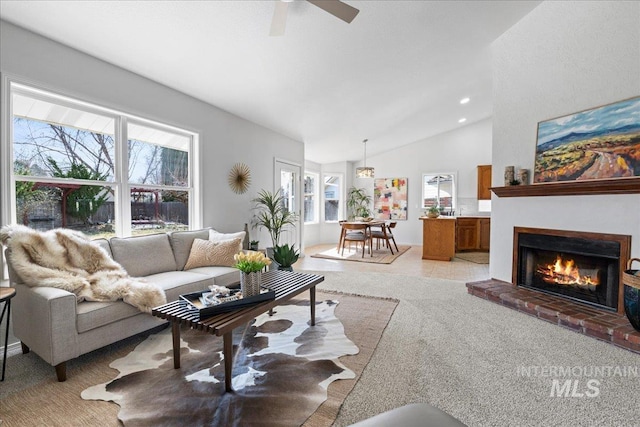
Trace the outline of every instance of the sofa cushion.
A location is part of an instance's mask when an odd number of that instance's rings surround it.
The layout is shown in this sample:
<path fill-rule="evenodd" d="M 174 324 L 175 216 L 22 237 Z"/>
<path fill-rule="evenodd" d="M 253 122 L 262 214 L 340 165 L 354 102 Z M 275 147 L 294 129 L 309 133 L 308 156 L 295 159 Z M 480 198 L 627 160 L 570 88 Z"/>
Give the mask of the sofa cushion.
<path fill-rule="evenodd" d="M 189 257 L 185 266 L 185 270 L 201 267 L 212 266 L 223 266 L 230 267 L 235 264 L 234 255 L 240 252 L 239 247 L 241 247 L 242 241 L 238 239 L 215 242 L 199 239 L 195 239 L 193 243 Z"/>
<path fill-rule="evenodd" d="M 183 270 L 189 256 L 194 239 L 198 238 L 200 239 L 207 240 L 209 236 L 209 228 L 191 231 L 178 231 L 170 233 L 170 240 L 178 270 Z"/>
<path fill-rule="evenodd" d="M 79 334 L 120 320 L 140 314 L 140 310 L 133 306 L 122 301 L 108 302 L 91 302 L 85 301 L 77 304 L 77 314 L 76 325 Z"/>
<path fill-rule="evenodd" d="M 145 280 L 158 286 L 164 290 L 167 298 L 168 302 L 174 301 L 178 299 L 178 295 L 206 290 L 215 283 L 212 276 L 200 273 L 183 271 L 173 271 L 155 274 L 145 277 Z"/>
<path fill-rule="evenodd" d="M 226 286 L 226 287 L 239 285 L 240 278 L 240 274 L 238 269 L 231 267 L 200 267 L 189 270 L 189 272 L 204 274 L 208 276 L 213 277 L 214 284 L 220 286 Z"/>
<path fill-rule="evenodd" d="M 187 272 L 173 271 L 155 274 L 145 277 L 145 281 L 155 284 L 165 291 L 168 302 L 177 300 L 179 295 L 206 290 L 213 284 L 223 286 L 234 283 L 233 280 L 222 280 L 223 283 L 216 283 L 215 278 L 231 274 L 236 283 L 239 279 L 238 270 L 234 268 L 224 267 L 209 267 Z M 81 333 L 140 314 L 138 309 L 122 301 L 110 302 L 89 302 L 85 301 L 77 304 L 77 330 Z"/>
<path fill-rule="evenodd" d="M 123 238 L 114 237 L 110 239 L 111 250 L 115 261 L 119 263 L 127 272 L 130 276 L 137 277 L 144 277 L 152 274 L 176 270 L 176 263 L 171 246 L 169 241 L 169 237 L 166 233 Z"/>

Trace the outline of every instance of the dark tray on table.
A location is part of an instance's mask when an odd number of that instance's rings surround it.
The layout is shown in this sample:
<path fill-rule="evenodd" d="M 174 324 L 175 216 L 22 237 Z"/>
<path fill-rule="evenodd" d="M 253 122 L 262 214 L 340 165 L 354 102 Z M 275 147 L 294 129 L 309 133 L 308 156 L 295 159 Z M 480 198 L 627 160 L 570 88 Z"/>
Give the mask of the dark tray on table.
<path fill-rule="evenodd" d="M 218 305 L 206 306 L 199 300 L 203 294 L 211 292 L 207 290 L 186 294 L 180 295 L 179 300 L 182 305 L 186 307 L 188 311 L 200 319 L 227 312 L 247 307 L 258 303 L 275 299 L 275 291 L 269 289 L 265 287 L 261 287 L 261 294 L 248 297 L 244 297 L 237 300 L 222 303 Z M 232 289 L 230 296 L 240 292 L 240 289 Z"/>

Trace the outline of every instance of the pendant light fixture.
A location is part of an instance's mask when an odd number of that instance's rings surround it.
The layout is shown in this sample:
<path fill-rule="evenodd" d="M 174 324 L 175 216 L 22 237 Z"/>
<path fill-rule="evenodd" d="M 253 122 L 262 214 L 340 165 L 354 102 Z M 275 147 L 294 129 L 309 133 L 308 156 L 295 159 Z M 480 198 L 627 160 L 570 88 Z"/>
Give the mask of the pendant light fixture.
<path fill-rule="evenodd" d="M 365 166 L 356 168 L 356 177 L 359 178 L 374 178 L 374 168 L 372 167 L 367 167 L 366 164 L 366 144 L 368 140 L 369 139 L 365 139 L 363 140 L 364 148 L 364 165 Z"/>

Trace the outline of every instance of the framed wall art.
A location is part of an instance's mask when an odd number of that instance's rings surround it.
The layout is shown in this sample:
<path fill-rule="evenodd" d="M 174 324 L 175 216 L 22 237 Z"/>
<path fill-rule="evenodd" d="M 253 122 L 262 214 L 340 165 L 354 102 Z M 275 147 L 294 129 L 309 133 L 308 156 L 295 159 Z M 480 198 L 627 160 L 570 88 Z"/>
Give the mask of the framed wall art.
<path fill-rule="evenodd" d="M 538 123 L 534 178 L 534 183 L 539 183 L 584 180 L 597 180 L 640 176 L 640 96 Z"/>
<path fill-rule="evenodd" d="M 408 207 L 407 200 L 407 186 L 408 178 L 378 178 L 374 180 L 374 218 L 384 220 L 406 220 Z"/>

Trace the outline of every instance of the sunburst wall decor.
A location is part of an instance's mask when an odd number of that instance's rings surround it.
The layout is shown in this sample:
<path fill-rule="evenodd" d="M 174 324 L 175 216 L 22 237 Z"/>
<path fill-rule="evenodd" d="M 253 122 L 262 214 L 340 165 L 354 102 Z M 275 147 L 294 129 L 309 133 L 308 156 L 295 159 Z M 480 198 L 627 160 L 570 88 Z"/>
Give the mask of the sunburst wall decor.
<path fill-rule="evenodd" d="M 240 194 L 245 193 L 248 189 L 250 185 L 251 181 L 251 176 L 249 167 L 243 163 L 236 163 L 231 169 L 228 176 L 228 182 L 230 187 L 235 193 Z"/>

